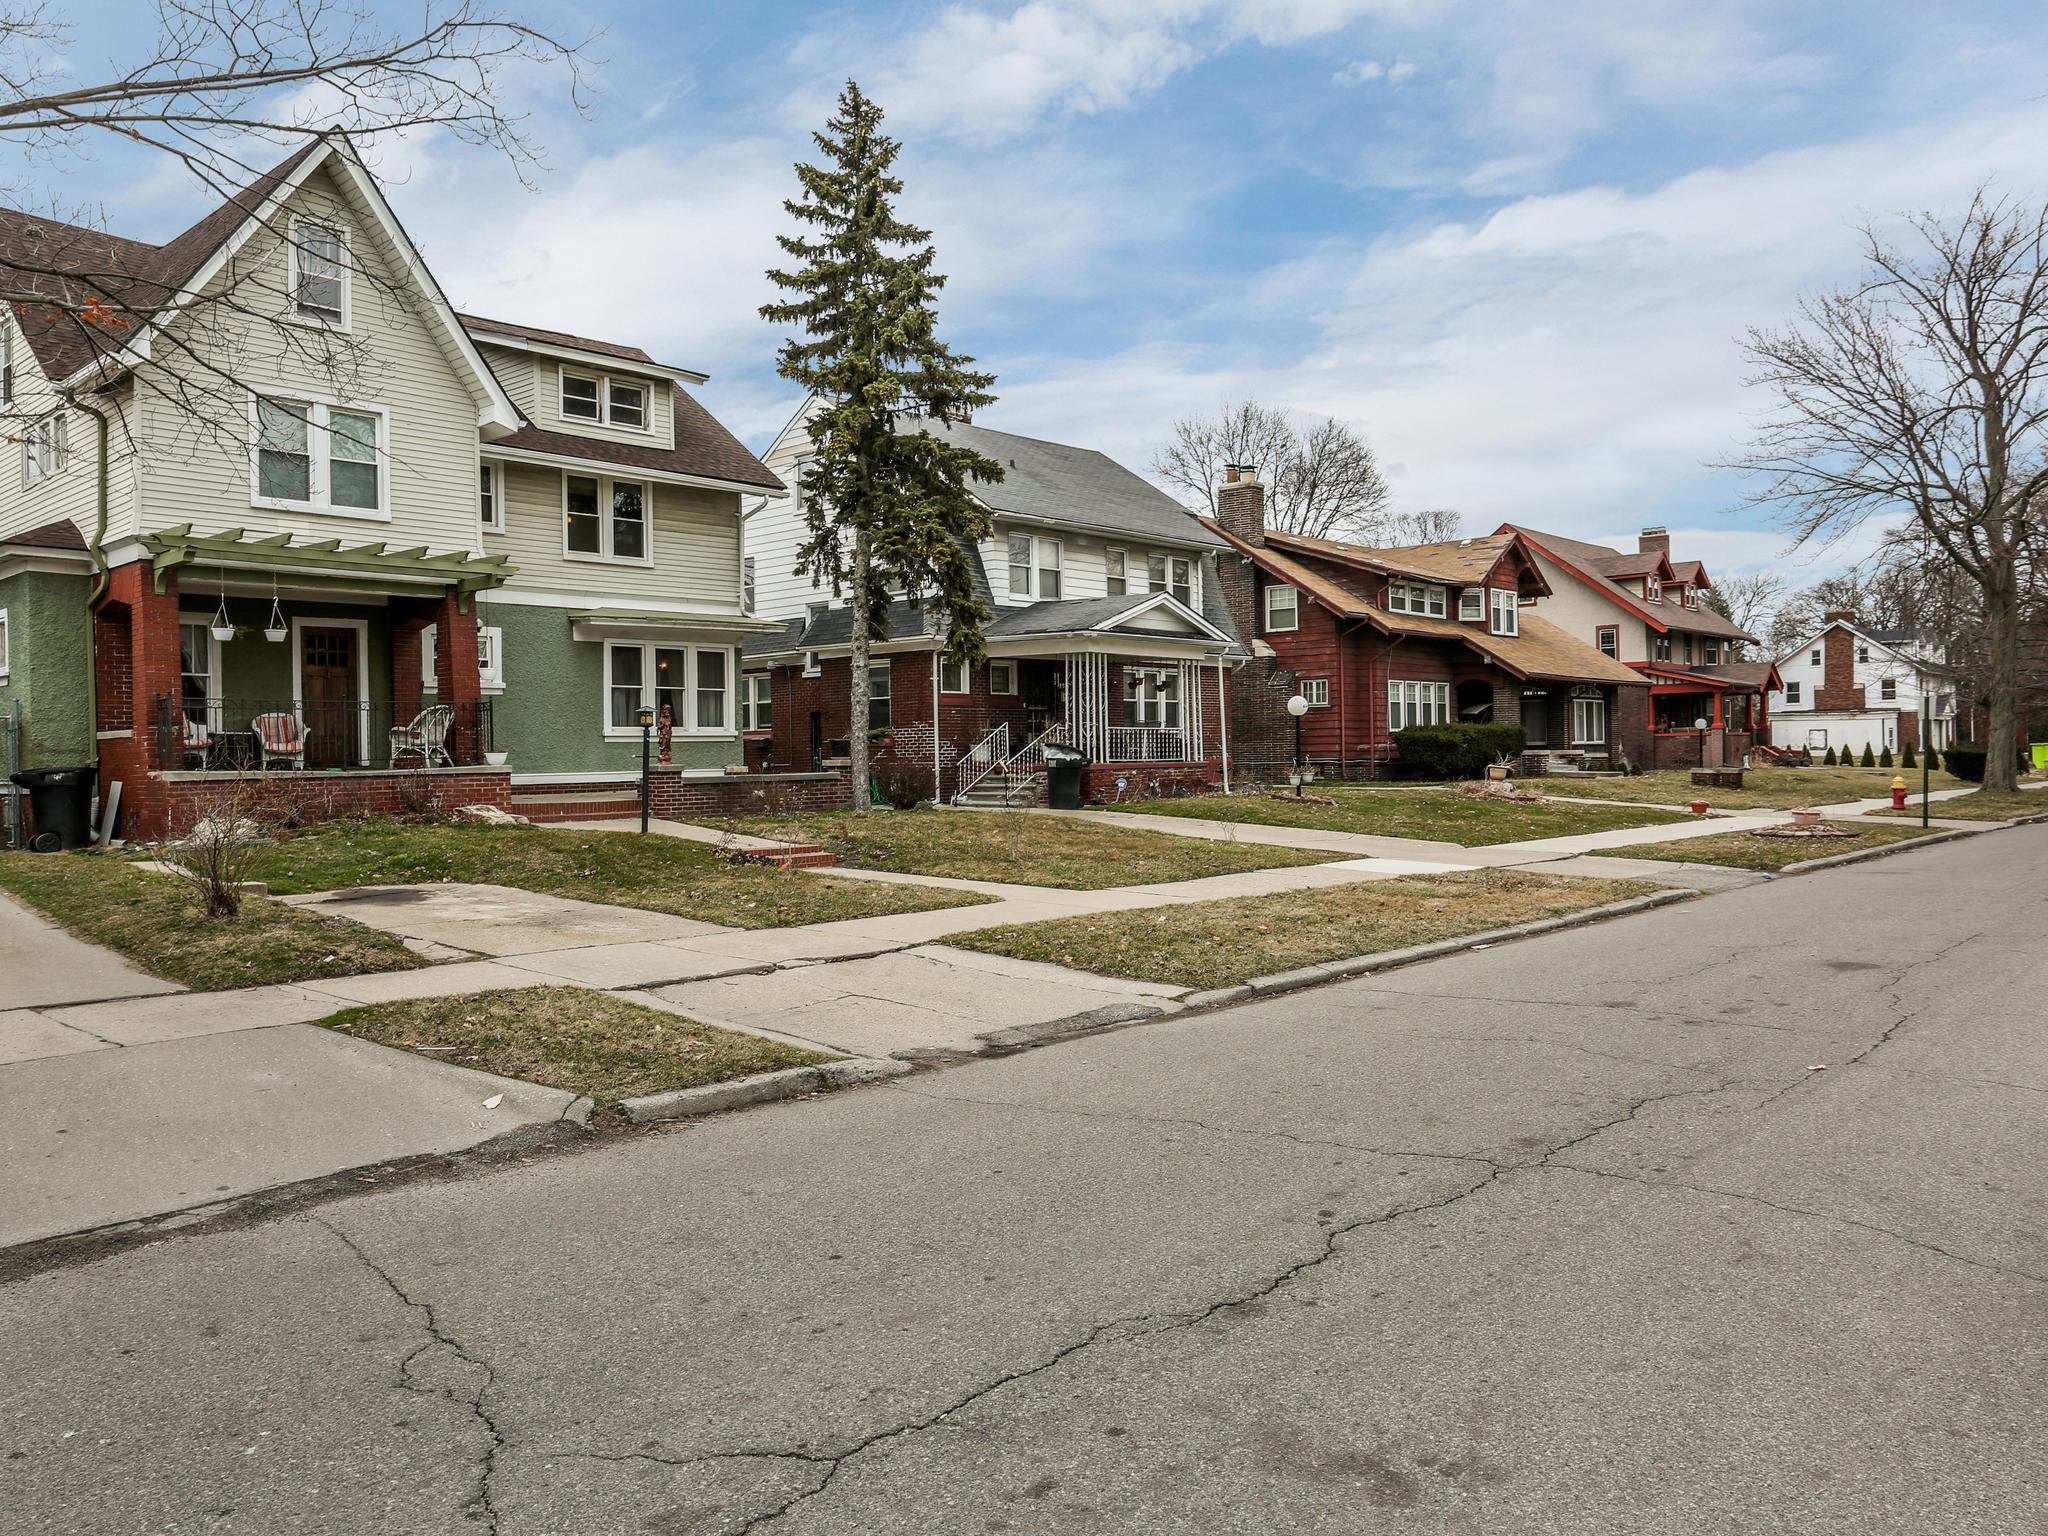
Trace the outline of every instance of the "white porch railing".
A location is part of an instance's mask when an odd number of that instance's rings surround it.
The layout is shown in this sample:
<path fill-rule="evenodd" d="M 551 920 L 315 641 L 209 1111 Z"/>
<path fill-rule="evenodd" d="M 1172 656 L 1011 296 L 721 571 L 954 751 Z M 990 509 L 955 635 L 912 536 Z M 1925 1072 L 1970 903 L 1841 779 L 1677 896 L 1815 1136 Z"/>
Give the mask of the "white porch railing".
<path fill-rule="evenodd" d="M 954 798 L 956 803 L 963 801 L 970 790 L 987 781 L 994 780 L 1001 784 L 1006 802 L 1033 777 L 1045 769 L 1044 746 L 1050 743 L 1065 743 L 1070 739 L 1065 721 L 1055 722 L 1014 752 L 995 761 L 971 778 L 964 776 Z M 1007 726 L 997 728 L 1007 742 Z M 992 740 L 998 732 L 991 732 L 984 742 Z"/>
<path fill-rule="evenodd" d="M 1173 762 L 1194 760 L 1189 733 L 1180 727 L 1113 726 L 1106 729 L 1107 762 Z"/>
<path fill-rule="evenodd" d="M 1009 725 L 1001 723 L 970 747 L 957 764 L 956 800 L 998 769 L 1009 754 Z"/>

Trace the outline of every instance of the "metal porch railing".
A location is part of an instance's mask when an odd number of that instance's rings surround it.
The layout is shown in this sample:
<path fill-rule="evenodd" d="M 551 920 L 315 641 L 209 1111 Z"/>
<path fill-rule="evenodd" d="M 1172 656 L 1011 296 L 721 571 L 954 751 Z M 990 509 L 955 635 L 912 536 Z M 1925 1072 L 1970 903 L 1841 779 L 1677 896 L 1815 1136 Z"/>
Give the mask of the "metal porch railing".
<path fill-rule="evenodd" d="M 492 699 L 445 705 L 401 705 L 393 701 L 338 701 L 272 697 L 195 699 L 164 692 L 156 698 L 154 760 L 160 770 L 246 771 L 346 769 L 381 770 L 476 766 L 495 748 Z"/>

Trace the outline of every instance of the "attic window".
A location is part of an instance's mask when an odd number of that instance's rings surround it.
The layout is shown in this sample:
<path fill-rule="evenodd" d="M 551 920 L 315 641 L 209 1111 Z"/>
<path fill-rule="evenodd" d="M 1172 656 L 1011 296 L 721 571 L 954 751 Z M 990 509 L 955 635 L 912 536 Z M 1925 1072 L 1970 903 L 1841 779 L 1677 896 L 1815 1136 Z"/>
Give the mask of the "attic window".
<path fill-rule="evenodd" d="M 310 221 L 294 220 L 291 229 L 292 288 L 294 311 L 299 317 L 346 328 L 349 308 L 349 268 L 346 237 L 339 228 Z"/>
<path fill-rule="evenodd" d="M 1661 602 L 1661 581 L 1656 575 L 1645 576 L 1644 589 L 1644 595 L 1647 600 L 1653 602 Z"/>
<path fill-rule="evenodd" d="M 1461 621 L 1476 622 L 1485 619 L 1485 601 L 1483 588 L 1467 588 L 1460 591 L 1458 616 Z"/>
<path fill-rule="evenodd" d="M 1445 587 L 1396 581 L 1389 584 L 1386 606 L 1390 611 L 1440 617 L 1446 614 L 1446 591 Z"/>

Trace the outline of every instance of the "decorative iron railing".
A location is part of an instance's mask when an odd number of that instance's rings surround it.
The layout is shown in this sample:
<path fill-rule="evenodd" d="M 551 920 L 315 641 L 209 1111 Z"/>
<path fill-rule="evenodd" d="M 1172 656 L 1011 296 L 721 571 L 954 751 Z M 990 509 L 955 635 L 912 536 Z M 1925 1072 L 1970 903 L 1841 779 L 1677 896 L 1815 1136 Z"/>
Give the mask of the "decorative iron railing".
<path fill-rule="evenodd" d="M 377 770 L 475 766 L 495 749 L 492 699 L 452 704 L 400 705 L 392 701 L 231 698 L 200 699 L 165 693 L 156 698 L 155 764 L 161 770 L 252 771 L 363 769 Z"/>
<path fill-rule="evenodd" d="M 1181 727 L 1111 726 L 1106 729 L 1107 762 L 1172 762 L 1193 760 L 1194 754 L 1189 733 Z"/>
<path fill-rule="evenodd" d="M 971 746 L 956 765 L 956 797 L 964 795 L 992 773 L 1009 754 L 1009 727 L 1007 722 L 1000 724 Z"/>
<path fill-rule="evenodd" d="M 1045 768 L 1044 747 L 1049 743 L 1065 743 L 1069 740 L 1067 722 L 1056 721 L 1031 738 L 1024 746 L 992 763 L 987 769 L 970 780 L 965 780 L 955 794 L 956 804 L 964 799 L 969 790 L 984 782 L 993 781 L 1001 785 L 1006 803 Z"/>

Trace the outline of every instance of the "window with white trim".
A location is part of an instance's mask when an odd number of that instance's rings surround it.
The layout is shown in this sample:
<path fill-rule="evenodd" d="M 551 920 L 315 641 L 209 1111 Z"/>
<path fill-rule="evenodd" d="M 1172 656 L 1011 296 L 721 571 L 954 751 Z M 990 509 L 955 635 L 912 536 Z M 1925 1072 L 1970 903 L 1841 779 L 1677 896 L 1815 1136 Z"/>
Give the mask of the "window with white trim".
<path fill-rule="evenodd" d="M 1596 630 L 1596 644 L 1601 653 L 1611 659 L 1618 659 L 1619 637 L 1619 626 L 1598 626 Z"/>
<path fill-rule="evenodd" d="M 58 473 L 66 466 L 66 428 L 63 413 L 59 412 L 45 417 L 26 428 L 23 433 L 23 484 L 33 484 Z"/>
<path fill-rule="evenodd" d="M 211 619 L 194 614 L 181 614 L 179 627 L 181 666 L 181 711 L 187 719 L 203 730 L 219 724 L 217 705 L 221 695 L 219 643 L 211 636 Z"/>
<path fill-rule="evenodd" d="M 1462 589 L 1459 595 L 1459 621 L 1477 622 L 1485 620 L 1485 589 L 1475 587 Z"/>
<path fill-rule="evenodd" d="M 1813 648 L 1810 653 L 1810 666 L 1818 668 L 1823 667 L 1823 651 L 1819 648 Z"/>
<path fill-rule="evenodd" d="M 1124 722 L 1126 726 L 1178 729 L 1182 723 L 1179 669 L 1146 669 L 1126 666 L 1123 671 L 1124 701 Z"/>
<path fill-rule="evenodd" d="M 772 674 L 757 673 L 743 676 L 741 686 L 741 729 L 751 731 L 763 731 L 772 729 Z"/>
<path fill-rule="evenodd" d="M 1605 745 L 1607 739 L 1607 704 L 1604 697 L 1577 697 L 1572 700 L 1572 745 Z"/>
<path fill-rule="evenodd" d="M 11 405 L 13 398 L 13 340 L 11 327 L 0 321 L 0 406 Z"/>
<path fill-rule="evenodd" d="M 1041 538 L 1036 540 L 1037 576 L 1037 597 L 1046 600 L 1059 599 L 1062 591 L 1062 546 L 1059 540 Z"/>
<path fill-rule="evenodd" d="M 1414 726 L 1450 723 L 1453 718 L 1449 683 L 1390 680 L 1388 684 L 1388 728 L 1391 733 Z"/>
<path fill-rule="evenodd" d="M 1880 698 L 1884 701 L 1896 701 L 1898 694 L 1897 678 L 1886 677 L 1880 680 Z"/>
<path fill-rule="evenodd" d="M 723 648 L 612 641 L 605 643 L 607 693 L 606 736 L 638 738 L 638 711 L 644 707 L 655 710 L 657 722 L 662 708 L 667 707 L 676 733 L 688 735 L 728 735 L 728 698 L 731 676 L 731 655 Z"/>
<path fill-rule="evenodd" d="M 885 661 L 871 664 L 868 669 L 869 691 L 869 730 L 893 728 L 893 696 L 890 664 Z"/>
<path fill-rule="evenodd" d="M 1193 563 L 1190 559 L 1179 557 L 1169 557 L 1169 574 L 1171 595 L 1184 606 L 1192 607 L 1194 602 L 1194 588 Z"/>
<path fill-rule="evenodd" d="M 1644 587 L 1644 594 L 1647 601 L 1654 602 L 1661 602 L 1661 579 L 1655 575 L 1645 576 Z"/>
<path fill-rule="evenodd" d="M 969 691 L 970 669 L 966 663 L 952 659 L 942 659 L 940 665 L 940 693 L 945 694 L 965 694 Z"/>
<path fill-rule="evenodd" d="M 1802 684 L 1798 681 L 1786 681 L 1784 689 L 1784 699 L 1787 704 L 1798 704 L 1802 702 Z"/>
<path fill-rule="evenodd" d="M 1870 658 L 1868 645 L 1858 644 L 1855 651 L 1855 661 L 1860 664 L 1867 664 Z"/>
<path fill-rule="evenodd" d="M 1708 638 L 1702 642 L 1704 650 L 1703 659 L 1705 665 L 1718 665 L 1720 661 L 1720 644 L 1716 639 Z"/>
<path fill-rule="evenodd" d="M 1121 549 L 1107 549 L 1105 555 L 1106 594 L 1114 596 L 1127 595 L 1128 553 Z"/>
<path fill-rule="evenodd" d="M 503 470 L 501 465 L 486 461 L 479 464 L 479 517 L 482 527 L 492 532 L 502 532 L 504 527 L 503 497 L 504 493 Z"/>
<path fill-rule="evenodd" d="M 571 559 L 616 561 L 643 565 L 652 563 L 647 488 L 643 483 L 588 476 L 564 475 L 564 556 Z"/>
<path fill-rule="evenodd" d="M 1299 622 L 1297 593 L 1292 587 L 1275 583 L 1264 587 L 1264 627 L 1267 632 L 1286 632 L 1298 630 Z"/>
<path fill-rule="evenodd" d="M 347 234 L 339 227 L 311 220 L 293 219 L 290 228 L 292 308 L 295 318 L 342 329 L 349 328 L 351 303 L 350 263 Z"/>
<path fill-rule="evenodd" d="M 486 689 L 503 689 L 503 653 L 502 630 L 497 627 L 479 626 L 477 631 L 479 679 L 480 685 Z"/>
<path fill-rule="evenodd" d="M 8 610 L 0 607 L 0 683 L 8 682 L 10 675 L 9 644 L 10 636 Z"/>
<path fill-rule="evenodd" d="M 1440 617 L 1446 614 L 1446 590 L 1443 586 L 1399 581 L 1388 583 L 1386 606 L 1389 611 Z"/>
<path fill-rule="evenodd" d="M 1513 636 L 1519 633 L 1518 609 L 1519 605 L 1518 594 L 1512 589 L 1491 588 L 1490 592 L 1491 612 L 1491 632 L 1498 635 Z"/>
<path fill-rule="evenodd" d="M 323 401 L 254 397 L 251 403 L 252 463 L 251 501 L 253 505 L 356 516 L 388 516 L 386 485 L 388 418 L 382 409 L 348 406 Z"/>
<path fill-rule="evenodd" d="M 1301 680 L 1300 688 L 1301 694 L 1308 705 L 1312 707 L 1327 707 L 1330 703 L 1328 679 L 1323 678 Z"/>
<path fill-rule="evenodd" d="M 650 423 L 652 387 L 644 381 L 573 371 L 565 365 L 559 375 L 558 413 L 563 420 L 609 426 L 618 429 L 646 431 Z"/>
<path fill-rule="evenodd" d="M 1006 661 L 991 661 L 988 669 L 990 694 L 1013 695 L 1018 691 L 1014 663 Z"/>
<path fill-rule="evenodd" d="M 743 613 L 753 614 L 756 604 L 756 564 L 754 556 L 747 556 L 742 558 L 741 589 L 741 604 Z"/>
<path fill-rule="evenodd" d="M 1147 586 L 1148 593 L 1159 593 L 1168 590 L 1168 578 L 1167 557 L 1163 554 L 1148 554 L 1146 558 Z"/>

